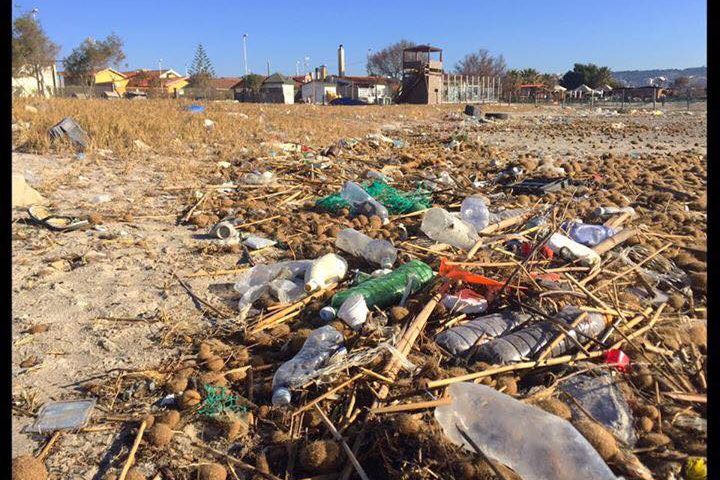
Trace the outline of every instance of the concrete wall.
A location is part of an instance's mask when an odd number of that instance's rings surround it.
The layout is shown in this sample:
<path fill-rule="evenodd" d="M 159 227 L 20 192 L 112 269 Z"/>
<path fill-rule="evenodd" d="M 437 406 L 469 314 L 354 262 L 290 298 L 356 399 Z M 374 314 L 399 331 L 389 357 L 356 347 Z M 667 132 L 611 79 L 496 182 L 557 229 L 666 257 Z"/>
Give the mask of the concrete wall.
<path fill-rule="evenodd" d="M 14 95 L 23 96 L 29 96 L 38 94 L 37 89 L 37 81 L 33 75 L 27 75 L 25 76 L 12 78 L 12 91 Z M 57 89 L 62 86 L 60 77 L 57 73 L 56 67 L 54 65 L 51 67 L 46 67 L 42 73 L 46 95 L 50 96 L 55 94 Z"/>

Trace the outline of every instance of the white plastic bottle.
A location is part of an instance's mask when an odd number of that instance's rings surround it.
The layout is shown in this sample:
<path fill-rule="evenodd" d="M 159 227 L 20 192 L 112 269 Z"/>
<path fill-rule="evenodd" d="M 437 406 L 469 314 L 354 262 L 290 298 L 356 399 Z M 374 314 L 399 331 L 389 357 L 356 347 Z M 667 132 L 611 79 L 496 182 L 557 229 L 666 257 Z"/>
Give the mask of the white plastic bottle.
<path fill-rule="evenodd" d="M 343 348 L 343 335 L 330 325 L 326 325 L 311 332 L 300 351 L 290 360 L 282 364 L 275 373 L 272 384 L 272 404 L 277 405 L 285 405 L 290 403 L 291 399 L 290 389 L 303 383 L 305 378 L 318 369 L 323 367 L 333 355 Z"/>
<path fill-rule="evenodd" d="M 491 215 L 485 201 L 482 197 L 473 195 L 464 199 L 461 205 L 460 215 L 463 220 L 472 225 L 479 232 L 489 225 Z"/>
<path fill-rule="evenodd" d="M 454 443 L 474 453 L 473 448 L 458 430 L 459 426 L 486 456 L 512 468 L 525 480 L 577 480 L 582 479 L 605 480 L 618 480 L 615 475 L 588 441 L 566 420 L 520 401 L 485 385 L 464 382 L 450 385 L 448 390 L 453 402 L 436 408 L 434 415 L 447 437 Z"/>
<path fill-rule="evenodd" d="M 600 255 L 588 247 L 578 243 L 567 237 L 559 233 L 554 233 L 547 242 L 546 245 L 556 254 L 561 254 L 561 252 L 569 252 L 569 254 L 572 258 L 580 260 L 580 264 L 586 266 L 591 266 L 600 262 Z"/>
<path fill-rule="evenodd" d="M 472 225 L 441 208 L 431 208 L 424 215 L 421 225 L 421 230 L 431 239 L 441 243 L 446 243 L 464 250 L 470 250 L 475 244 L 478 241 L 479 237 L 475 229 Z"/>
<path fill-rule="evenodd" d="M 389 241 L 377 239 L 373 239 L 358 231 L 351 228 L 343 229 L 338 235 L 334 246 L 352 255 L 361 257 L 368 261 L 379 265 L 383 268 L 390 268 L 395 262 L 397 258 L 397 250 Z"/>
<path fill-rule="evenodd" d="M 324 288 L 332 283 L 338 282 L 344 279 L 347 273 L 348 268 L 347 263 L 343 258 L 333 253 L 329 253 L 316 259 L 305 272 L 305 291 L 308 293 Z"/>

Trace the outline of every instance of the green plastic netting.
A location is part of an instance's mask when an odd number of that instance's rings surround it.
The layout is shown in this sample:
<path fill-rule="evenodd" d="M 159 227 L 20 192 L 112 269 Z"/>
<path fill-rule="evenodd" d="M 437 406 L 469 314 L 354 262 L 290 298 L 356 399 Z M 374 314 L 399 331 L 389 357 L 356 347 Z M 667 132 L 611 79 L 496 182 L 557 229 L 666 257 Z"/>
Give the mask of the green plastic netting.
<path fill-rule="evenodd" d="M 390 186 L 384 182 L 376 180 L 369 185 L 361 183 L 361 187 L 371 196 L 386 207 L 390 214 L 403 214 L 426 209 L 431 207 L 431 193 L 428 191 L 419 187 L 413 192 L 402 192 Z M 343 208 L 349 208 L 350 204 L 343 198 L 339 192 L 322 198 L 316 201 L 316 206 L 320 207 L 331 212 L 335 212 Z"/>
<path fill-rule="evenodd" d="M 206 394 L 198 413 L 208 416 L 214 416 L 222 413 L 231 412 L 243 412 L 247 410 L 244 406 L 237 405 L 237 397 L 233 395 L 223 387 L 216 387 L 208 385 L 204 385 L 204 389 Z"/>

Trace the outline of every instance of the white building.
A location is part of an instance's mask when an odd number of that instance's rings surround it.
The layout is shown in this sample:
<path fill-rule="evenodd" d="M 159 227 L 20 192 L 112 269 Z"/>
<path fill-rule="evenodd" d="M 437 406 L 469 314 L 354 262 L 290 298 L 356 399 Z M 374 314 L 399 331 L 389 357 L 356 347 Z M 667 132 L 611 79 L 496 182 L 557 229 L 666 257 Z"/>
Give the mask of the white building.
<path fill-rule="evenodd" d="M 344 98 L 350 98 L 362 101 L 371 104 L 379 103 L 383 104 L 391 102 L 391 90 L 388 79 L 383 77 L 367 76 L 332 76 L 329 78 L 337 84 L 337 93 Z"/>
<path fill-rule="evenodd" d="M 314 79 L 309 82 L 303 84 L 301 88 L 301 95 L 302 101 L 306 103 L 323 104 L 327 104 L 331 98 L 337 97 L 337 88 L 336 84 L 320 80 Z"/>
<path fill-rule="evenodd" d="M 279 73 L 275 73 L 264 80 L 260 88 L 265 102 L 276 103 L 293 104 L 295 95 L 295 84 L 294 80 Z"/>
<path fill-rule="evenodd" d="M 44 88 L 44 92 L 38 92 L 38 82 L 34 75 L 31 74 L 29 68 L 25 68 L 22 76 L 12 78 L 12 94 L 16 96 L 28 96 L 42 94 L 49 96 L 54 95 L 63 85 L 61 76 L 59 76 L 55 64 L 45 67 L 42 71 L 41 78 Z"/>

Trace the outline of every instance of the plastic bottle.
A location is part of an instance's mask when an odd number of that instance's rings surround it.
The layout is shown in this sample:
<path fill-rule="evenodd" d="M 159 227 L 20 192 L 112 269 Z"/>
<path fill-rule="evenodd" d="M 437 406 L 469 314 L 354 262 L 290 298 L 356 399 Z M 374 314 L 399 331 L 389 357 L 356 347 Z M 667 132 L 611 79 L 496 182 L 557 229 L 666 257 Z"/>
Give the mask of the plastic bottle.
<path fill-rule="evenodd" d="M 503 312 L 483 316 L 458 326 L 453 327 L 440 333 L 435 340 L 439 345 L 453 355 L 460 355 L 475 345 L 481 345 L 492 339 L 502 336 L 526 322 L 530 317 L 530 315 L 517 312 Z"/>
<path fill-rule="evenodd" d="M 373 239 L 363 233 L 348 227 L 338 234 L 336 241 L 335 246 L 340 249 L 355 256 L 361 257 L 368 261 L 379 265 L 384 268 L 388 268 L 392 266 L 397 258 L 397 250 L 389 241 L 380 239 Z"/>
<path fill-rule="evenodd" d="M 446 243 L 464 250 L 470 250 L 475 244 L 479 238 L 475 229 L 472 225 L 441 208 L 431 208 L 424 215 L 421 225 L 421 230 L 431 239 L 441 243 Z"/>
<path fill-rule="evenodd" d="M 477 232 L 482 230 L 488 226 L 490 222 L 490 213 L 484 199 L 479 196 L 469 196 L 462 201 L 460 213 L 462 219 L 473 226 Z"/>
<path fill-rule="evenodd" d="M 380 203 L 371 196 L 358 184 L 349 180 L 344 186 L 340 193 L 343 199 L 349 202 L 355 211 L 369 216 L 376 215 L 381 218 L 383 224 L 389 223 L 389 214 L 387 208 Z"/>
<path fill-rule="evenodd" d="M 305 272 L 305 291 L 308 293 L 324 288 L 332 283 L 338 282 L 344 279 L 347 273 L 348 268 L 347 263 L 343 258 L 333 253 L 329 253 L 315 260 Z"/>
<path fill-rule="evenodd" d="M 504 220 L 525 214 L 527 211 L 527 209 L 506 209 L 494 213 L 490 212 L 490 224 L 494 223 L 498 223 Z"/>
<path fill-rule="evenodd" d="M 589 247 L 593 247 L 617 233 L 615 229 L 601 225 L 587 224 L 575 221 L 571 221 L 562 223 L 561 229 L 567 232 L 568 237 L 576 242 Z"/>
<path fill-rule="evenodd" d="M 331 326 L 326 325 L 311 332 L 300 351 L 290 360 L 280 365 L 273 378 L 272 387 L 273 393 L 271 402 L 275 405 L 285 405 L 290 403 L 291 399 L 290 389 L 301 384 L 306 376 L 325 365 L 330 358 L 343 347 L 343 335 Z"/>
<path fill-rule="evenodd" d="M 616 207 L 599 207 L 594 210 L 594 215 L 598 217 L 603 217 L 623 213 L 629 213 L 634 216 L 635 212 L 634 207 L 624 207 L 620 208 Z"/>
<path fill-rule="evenodd" d="M 488 457 L 510 467 L 525 480 L 575 480 L 582 479 L 605 480 L 618 480 L 590 443 L 566 420 L 520 401 L 484 385 L 464 382 L 449 385 L 449 392 L 453 403 L 437 407 L 433 415 L 449 439 L 469 451 L 475 451 L 458 430 L 458 425 Z"/>
<path fill-rule="evenodd" d="M 327 321 L 333 319 L 338 310 L 349 297 L 354 294 L 359 294 L 363 296 L 368 308 L 378 307 L 383 308 L 397 304 L 402 298 L 410 279 L 412 279 L 410 295 L 420 290 L 433 278 L 434 274 L 431 268 L 423 262 L 418 260 L 413 260 L 397 268 L 389 274 L 367 280 L 355 287 L 336 293 L 332 298 L 329 306 L 324 307 L 320 312 L 320 317 Z"/>
<path fill-rule="evenodd" d="M 588 247 L 578 243 L 562 234 L 558 233 L 554 233 L 548 240 L 546 244 L 554 254 L 562 255 L 571 260 L 579 259 L 581 265 L 590 266 L 600 262 L 600 255 Z"/>
<path fill-rule="evenodd" d="M 545 320 L 528 327 L 485 343 L 479 348 L 474 356 L 475 359 L 494 364 L 503 364 L 531 359 L 541 351 L 548 343 L 553 341 L 562 331 L 553 321 Z M 571 337 L 585 344 L 588 340 L 586 336 L 597 337 L 605 330 L 607 323 L 606 317 L 598 313 L 590 313 L 574 328 L 570 330 L 570 325 L 582 312 L 575 306 L 566 306 L 555 316 L 554 320 L 564 323 L 569 331 L 558 344 L 553 347 L 549 355 L 551 357 L 573 350 L 577 348 Z"/>

